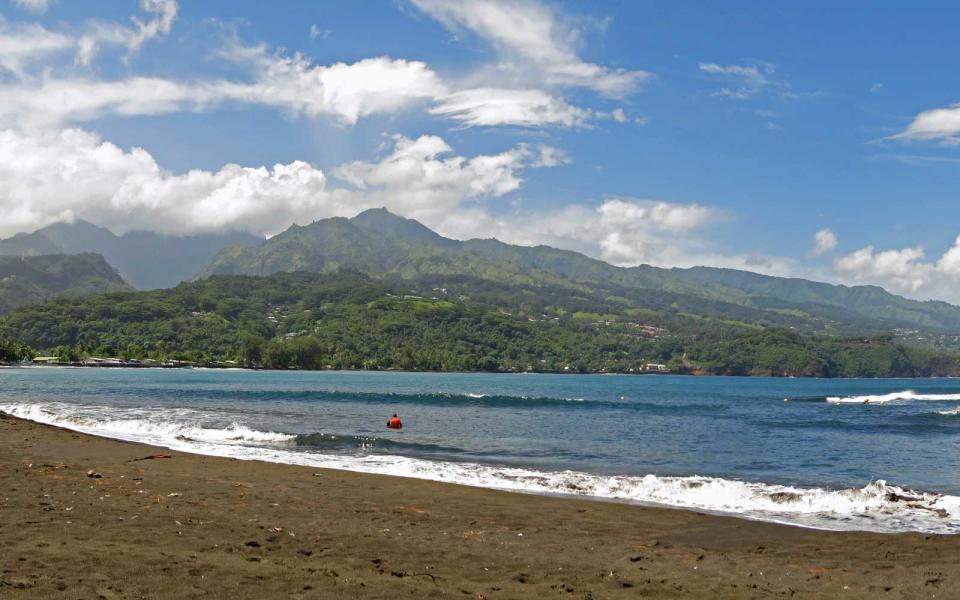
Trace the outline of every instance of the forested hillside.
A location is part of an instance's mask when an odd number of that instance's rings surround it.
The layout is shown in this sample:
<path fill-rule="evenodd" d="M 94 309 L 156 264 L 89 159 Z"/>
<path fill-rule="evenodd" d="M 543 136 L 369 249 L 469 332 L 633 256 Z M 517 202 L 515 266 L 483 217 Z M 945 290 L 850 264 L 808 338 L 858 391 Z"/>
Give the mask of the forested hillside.
<path fill-rule="evenodd" d="M 668 310 L 718 316 L 725 312 L 730 319 L 758 324 L 790 326 L 807 333 L 828 332 L 845 335 L 897 330 L 901 338 L 913 344 L 960 348 L 960 308 L 943 302 L 923 302 L 900 297 L 873 286 L 847 287 L 803 280 L 772 277 L 742 271 L 708 268 L 666 269 L 643 265 L 624 269 L 574 252 L 542 246 L 534 247 L 514 246 L 494 240 L 458 241 L 444 238 L 415 221 L 398 217 L 382 209 L 373 209 L 351 219 L 337 218 L 318 221 L 305 227 L 295 226 L 257 247 L 232 246 L 221 251 L 199 276 L 219 274 L 269 275 L 273 273 L 304 271 L 327 273 L 347 268 L 379 278 L 391 277 L 412 280 L 425 276 L 466 276 L 510 284 L 563 287 L 576 291 L 607 289 L 628 297 L 635 307 Z"/>
<path fill-rule="evenodd" d="M 378 281 L 357 273 L 293 273 L 266 277 L 218 276 L 165 290 L 62 298 L 17 310 L 0 321 L 0 339 L 15 340 L 36 349 L 77 358 L 87 355 L 191 361 L 200 364 L 228 360 L 255 367 L 320 369 L 331 368 L 577 372 L 644 372 L 657 362 L 675 373 L 756 374 L 815 376 L 922 376 L 960 373 L 956 357 L 896 345 L 889 336 L 849 339 L 804 335 L 783 327 L 760 327 L 727 319 L 630 308 L 628 303 L 583 293 L 571 296 L 569 289 L 514 286 L 468 277 Z"/>
<path fill-rule="evenodd" d="M 22 257 L 0 256 L 0 315 L 22 306 L 43 301 L 56 296 L 90 294 L 131 289 L 100 255 L 93 254 L 74 255 L 59 255 L 32 257 Z"/>

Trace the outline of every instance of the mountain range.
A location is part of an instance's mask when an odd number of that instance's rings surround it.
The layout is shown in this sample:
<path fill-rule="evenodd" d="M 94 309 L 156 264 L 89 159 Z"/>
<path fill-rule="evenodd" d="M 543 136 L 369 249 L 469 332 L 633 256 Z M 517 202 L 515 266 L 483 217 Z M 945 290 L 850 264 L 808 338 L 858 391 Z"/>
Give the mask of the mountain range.
<path fill-rule="evenodd" d="M 492 239 L 459 241 L 445 238 L 416 221 L 394 215 L 383 209 L 370 209 L 352 218 L 327 218 L 305 226 L 294 226 L 258 245 L 232 245 L 221 250 L 198 276 L 202 278 L 218 274 L 266 275 L 279 272 L 307 271 L 324 273 L 347 269 L 382 278 L 413 280 L 427 276 L 437 278 L 467 276 L 500 283 L 533 286 L 558 286 L 579 294 L 600 287 L 610 298 L 620 298 L 625 308 L 665 310 L 687 314 L 702 314 L 754 325 L 782 325 L 805 331 L 848 334 L 897 329 L 909 335 L 919 332 L 960 333 L 960 307 L 938 301 L 919 301 L 897 296 L 875 286 L 845 286 L 717 268 L 661 268 L 650 266 L 618 267 L 578 253 L 544 246 L 515 246 Z"/>
<path fill-rule="evenodd" d="M 206 265 L 220 249 L 232 244 L 258 245 L 263 239 L 244 233 L 211 234 L 190 236 L 165 236 L 145 231 L 133 231 L 118 237 L 108 229 L 81 220 L 57 223 L 30 233 L 21 233 L 7 239 L 0 240 L 0 256 L 37 256 L 63 254 L 95 253 L 103 256 L 109 265 L 118 270 L 123 279 L 137 289 L 155 289 L 172 287 L 192 277 Z"/>
<path fill-rule="evenodd" d="M 403 218 L 382 209 L 370 209 L 352 218 L 326 218 L 305 226 L 294 226 L 266 241 L 243 233 L 168 238 L 151 232 L 133 232 L 120 236 L 85 221 L 62 223 L 0 241 L 0 253 L 14 258 L 92 252 L 102 254 L 107 262 L 94 268 L 90 257 L 77 261 L 52 261 L 63 273 L 57 285 L 48 285 L 44 269 L 30 272 L 37 277 L 31 292 L 22 291 L 18 300 L 0 300 L 10 307 L 54 295 L 117 290 L 124 283 L 111 268 L 137 289 L 171 288 L 183 281 L 223 274 L 264 276 L 276 273 L 304 271 L 322 273 L 353 271 L 389 282 L 402 281 L 452 290 L 468 295 L 482 295 L 504 309 L 546 314 L 551 311 L 550 299 L 564 295 L 582 300 L 579 311 L 585 317 L 627 320 L 638 314 L 657 317 L 693 319 L 738 329 L 777 326 L 808 333 L 854 336 L 895 331 L 900 341 L 932 347 L 960 348 L 960 308 L 945 302 L 910 300 L 874 286 L 845 286 L 710 267 L 662 268 L 650 266 L 618 267 L 578 253 L 544 246 L 515 246 L 492 239 L 454 240 L 442 236 L 415 220 Z M 20 272 L 19 291 L 32 278 L 29 272 Z M 76 283 L 65 284 L 72 275 Z M 683 327 L 693 331 L 693 322 Z"/>

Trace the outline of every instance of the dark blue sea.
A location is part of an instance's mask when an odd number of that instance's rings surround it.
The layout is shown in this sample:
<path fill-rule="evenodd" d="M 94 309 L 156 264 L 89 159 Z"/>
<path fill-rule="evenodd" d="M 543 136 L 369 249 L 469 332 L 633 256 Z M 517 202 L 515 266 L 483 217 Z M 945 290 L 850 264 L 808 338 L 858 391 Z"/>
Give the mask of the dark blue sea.
<path fill-rule="evenodd" d="M 531 493 L 576 495 L 641 504 L 668 505 L 821 528 L 960 533 L 960 379 L 832 380 L 763 378 L 700 378 L 679 376 L 434 374 L 379 372 L 281 372 L 233 370 L 83 369 L 30 367 L 0 369 L 0 410 L 26 418 L 105 436 L 147 442 L 192 452 L 415 477 Z M 395 412 L 404 420 L 402 432 L 387 430 L 386 421 Z"/>

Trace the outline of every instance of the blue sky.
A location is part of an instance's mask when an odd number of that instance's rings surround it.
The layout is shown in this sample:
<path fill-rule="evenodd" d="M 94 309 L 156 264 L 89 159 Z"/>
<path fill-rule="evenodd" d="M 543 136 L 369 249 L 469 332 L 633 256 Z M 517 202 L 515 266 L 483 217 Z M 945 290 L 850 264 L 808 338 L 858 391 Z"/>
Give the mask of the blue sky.
<path fill-rule="evenodd" d="M 496 237 L 516 243 L 542 243 L 579 250 L 617 264 L 718 265 L 848 283 L 875 283 L 914 297 L 960 301 L 960 251 L 955 197 L 960 169 L 960 94 L 952 83 L 957 9 L 950 3 L 687 3 L 403 0 L 371 2 L 97 2 L 11 0 L 0 5 L 0 136 L 0 236 L 66 219 L 85 218 L 119 231 L 148 228 L 173 235 L 239 228 L 270 236 L 289 225 L 384 205 L 453 237 Z"/>

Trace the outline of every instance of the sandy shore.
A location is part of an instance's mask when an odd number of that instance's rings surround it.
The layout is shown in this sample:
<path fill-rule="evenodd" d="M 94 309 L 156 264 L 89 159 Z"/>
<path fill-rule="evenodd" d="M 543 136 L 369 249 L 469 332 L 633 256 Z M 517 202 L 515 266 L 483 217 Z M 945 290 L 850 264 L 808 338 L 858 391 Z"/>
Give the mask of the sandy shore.
<path fill-rule="evenodd" d="M 765 597 L 820 598 L 960 598 L 960 536 L 893 535 L 823 532 L 674 510 L 507 493 L 416 480 L 190 455 L 138 444 L 93 437 L 0 415 L 0 598 L 502 598 L 742 598 Z M 157 453 L 171 457 L 141 460 Z"/>

